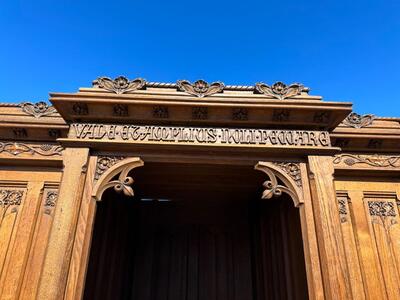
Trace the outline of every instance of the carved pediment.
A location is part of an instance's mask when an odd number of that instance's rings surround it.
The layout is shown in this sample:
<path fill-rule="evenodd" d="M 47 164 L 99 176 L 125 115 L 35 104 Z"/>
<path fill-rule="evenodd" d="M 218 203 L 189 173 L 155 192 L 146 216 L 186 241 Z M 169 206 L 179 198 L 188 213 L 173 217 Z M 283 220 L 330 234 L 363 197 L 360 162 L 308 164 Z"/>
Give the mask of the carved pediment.
<path fill-rule="evenodd" d="M 349 114 L 343 122 L 343 124 L 351 127 L 358 128 L 366 127 L 372 124 L 375 118 L 375 116 L 371 114 L 361 115 L 353 112 Z"/>
<path fill-rule="evenodd" d="M 282 100 L 296 96 L 301 94 L 302 91 L 307 91 L 307 90 L 304 86 L 304 85 L 297 83 L 290 84 L 289 86 L 285 84 L 282 82 L 277 82 L 270 86 L 264 83 L 256 83 L 255 88 L 256 91 L 262 94 L 264 94 L 280 100 Z"/>
<path fill-rule="evenodd" d="M 193 84 L 186 80 L 178 80 L 177 83 L 178 89 L 192 95 L 199 97 L 204 97 L 212 95 L 217 93 L 222 92 L 225 86 L 222 82 L 214 82 L 210 84 L 203 80 L 198 80 L 195 82 Z"/>
<path fill-rule="evenodd" d="M 101 88 L 114 93 L 119 94 L 128 93 L 142 88 L 145 86 L 146 82 L 144 79 L 140 78 L 134 79 L 135 80 L 130 80 L 124 76 L 120 76 L 114 79 L 114 80 L 108 77 L 100 77 L 93 81 L 93 87 Z"/>
<path fill-rule="evenodd" d="M 56 109 L 52 106 L 50 106 L 46 103 L 42 101 L 37 103 L 26 102 L 19 104 L 22 109 L 22 111 L 37 118 L 44 116 L 50 115 L 56 112 Z"/>

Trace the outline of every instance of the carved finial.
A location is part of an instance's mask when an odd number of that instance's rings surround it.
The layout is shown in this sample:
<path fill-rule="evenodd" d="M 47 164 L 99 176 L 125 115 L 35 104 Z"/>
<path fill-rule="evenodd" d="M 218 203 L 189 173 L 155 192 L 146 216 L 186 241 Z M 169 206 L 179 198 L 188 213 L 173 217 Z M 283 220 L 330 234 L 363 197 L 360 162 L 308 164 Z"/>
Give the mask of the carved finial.
<path fill-rule="evenodd" d="M 343 124 L 350 126 L 354 128 L 360 128 L 368 126 L 372 124 L 375 118 L 375 116 L 371 114 L 362 115 L 352 112 L 347 116 L 345 120 L 343 120 Z"/>
<path fill-rule="evenodd" d="M 225 86 L 222 82 L 214 82 L 210 84 L 203 80 L 198 80 L 195 82 L 193 84 L 186 80 L 180 80 L 176 82 L 179 89 L 180 90 L 192 95 L 199 97 L 204 97 L 221 92 L 222 92 Z"/>
<path fill-rule="evenodd" d="M 123 76 L 119 76 L 113 80 L 111 78 L 107 77 L 100 77 L 93 81 L 92 85 L 94 86 L 92 87 L 102 88 L 108 91 L 118 94 L 128 93 L 142 88 L 145 86 L 146 82 L 144 79 L 140 78 L 135 79 L 130 81 L 130 80 Z"/>
<path fill-rule="evenodd" d="M 300 95 L 302 91 L 308 92 L 308 89 L 304 87 L 304 85 L 298 83 L 294 83 L 288 86 L 282 82 L 277 82 L 270 86 L 266 84 L 262 83 L 256 83 L 255 88 L 256 91 L 262 94 L 265 94 L 272 97 L 282 100 L 293 97 L 297 95 Z"/>
<path fill-rule="evenodd" d="M 22 109 L 22 111 L 37 118 L 38 118 L 52 114 L 56 112 L 56 109 L 52 106 L 50 106 L 46 103 L 42 101 L 37 103 L 26 102 L 19 104 Z"/>

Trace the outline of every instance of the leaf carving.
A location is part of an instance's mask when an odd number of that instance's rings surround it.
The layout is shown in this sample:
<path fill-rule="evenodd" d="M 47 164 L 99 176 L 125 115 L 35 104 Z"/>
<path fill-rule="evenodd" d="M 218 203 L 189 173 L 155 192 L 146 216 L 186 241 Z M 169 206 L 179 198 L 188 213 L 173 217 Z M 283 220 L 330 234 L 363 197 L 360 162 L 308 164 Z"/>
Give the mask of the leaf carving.
<path fill-rule="evenodd" d="M 294 83 L 288 86 L 282 82 L 277 82 L 270 86 L 264 83 L 256 83 L 255 88 L 257 92 L 270 96 L 277 99 L 282 100 L 296 96 L 301 94 L 301 92 L 305 89 L 304 85 L 298 83 Z"/>
<path fill-rule="evenodd" d="M 345 120 L 343 120 L 343 124 L 355 128 L 359 128 L 366 127 L 372 124 L 375 118 L 375 116 L 371 114 L 362 115 L 352 112 L 347 116 Z"/>
<path fill-rule="evenodd" d="M 44 116 L 50 115 L 56 112 L 56 109 L 52 106 L 50 106 L 46 103 L 42 101 L 41 102 L 35 103 L 26 102 L 19 104 L 22 109 L 22 111 L 37 118 Z"/>
<path fill-rule="evenodd" d="M 212 95 L 217 93 L 222 92 L 225 86 L 222 82 L 214 82 L 210 84 L 203 80 L 198 80 L 195 82 L 193 84 L 186 80 L 180 80 L 176 82 L 179 89 L 180 90 L 192 95 L 199 97 L 204 97 Z"/>
<path fill-rule="evenodd" d="M 100 77 L 97 79 L 93 81 L 93 87 L 101 88 L 114 93 L 119 94 L 128 93 L 142 88 L 145 86 L 146 82 L 144 79 L 140 78 L 134 79 L 135 80 L 130 80 L 123 76 L 120 76 L 114 79 L 114 80 L 108 77 Z"/>

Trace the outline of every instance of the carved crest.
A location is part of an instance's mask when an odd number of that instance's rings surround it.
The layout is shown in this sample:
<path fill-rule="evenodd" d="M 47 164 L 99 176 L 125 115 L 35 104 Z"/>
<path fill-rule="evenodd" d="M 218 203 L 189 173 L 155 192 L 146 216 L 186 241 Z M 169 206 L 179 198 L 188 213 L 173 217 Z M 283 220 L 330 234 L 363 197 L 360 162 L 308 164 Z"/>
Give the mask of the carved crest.
<path fill-rule="evenodd" d="M 22 111 L 37 118 L 44 116 L 50 115 L 56 112 L 56 109 L 52 106 L 50 106 L 46 103 L 42 101 L 34 104 L 29 102 L 20 103 L 20 107 L 22 108 Z"/>
<path fill-rule="evenodd" d="M 293 97 L 297 95 L 300 95 L 303 90 L 305 90 L 305 89 L 304 85 L 297 83 L 293 83 L 288 86 L 282 82 L 277 82 L 270 86 L 266 84 L 262 83 L 256 83 L 255 88 L 256 91 L 262 94 L 264 94 L 280 100 L 282 100 Z"/>
<path fill-rule="evenodd" d="M 203 80 L 198 80 L 195 82 L 193 84 L 186 80 L 180 80 L 176 82 L 179 89 L 180 90 L 192 95 L 199 97 L 204 97 L 212 95 L 217 93 L 222 92 L 225 86 L 222 82 L 214 82 L 210 84 Z"/>
<path fill-rule="evenodd" d="M 372 124 L 375 118 L 375 116 L 371 114 L 361 115 L 353 112 L 349 114 L 343 122 L 345 125 L 355 128 L 359 128 L 366 127 Z"/>
<path fill-rule="evenodd" d="M 114 79 L 114 80 L 108 77 L 100 77 L 93 81 L 93 87 L 101 88 L 114 93 L 119 94 L 128 93 L 137 90 L 142 89 L 146 85 L 146 81 L 141 78 L 137 78 L 133 80 L 130 80 L 124 76 L 120 76 Z"/>
<path fill-rule="evenodd" d="M 23 153 L 36 154 L 46 156 L 61 155 L 62 153 L 63 147 L 59 145 L 46 144 L 36 145 L 30 145 L 22 143 L 12 142 L 0 142 L 0 153 L 5 152 L 11 154 L 15 156 L 19 155 Z"/>

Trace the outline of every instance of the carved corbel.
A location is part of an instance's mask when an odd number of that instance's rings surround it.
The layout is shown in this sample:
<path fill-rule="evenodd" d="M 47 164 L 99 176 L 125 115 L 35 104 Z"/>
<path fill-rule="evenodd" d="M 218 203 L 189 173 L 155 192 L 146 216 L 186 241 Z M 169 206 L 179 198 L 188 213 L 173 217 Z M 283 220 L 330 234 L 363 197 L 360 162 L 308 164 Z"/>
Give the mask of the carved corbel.
<path fill-rule="evenodd" d="M 132 185 L 134 181 L 132 177 L 128 176 L 129 172 L 135 168 L 143 166 L 145 164 L 140 158 L 136 157 L 122 160 L 111 167 L 105 172 L 101 176 L 97 182 L 93 190 L 92 194 L 92 198 L 97 201 L 100 201 L 104 191 L 112 187 L 118 193 L 122 193 L 127 196 L 134 196 L 134 191 Z"/>
<path fill-rule="evenodd" d="M 279 197 L 284 193 L 288 194 L 291 198 L 293 202 L 296 207 L 303 203 L 302 195 L 295 181 L 278 166 L 272 163 L 266 162 L 259 162 L 255 167 L 255 169 L 265 173 L 269 179 L 263 183 L 265 189 L 262 194 L 262 199 L 270 199 L 274 197 Z M 284 184 L 279 183 L 278 179 L 283 183 Z"/>

